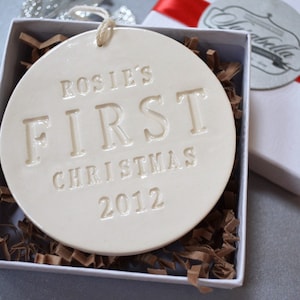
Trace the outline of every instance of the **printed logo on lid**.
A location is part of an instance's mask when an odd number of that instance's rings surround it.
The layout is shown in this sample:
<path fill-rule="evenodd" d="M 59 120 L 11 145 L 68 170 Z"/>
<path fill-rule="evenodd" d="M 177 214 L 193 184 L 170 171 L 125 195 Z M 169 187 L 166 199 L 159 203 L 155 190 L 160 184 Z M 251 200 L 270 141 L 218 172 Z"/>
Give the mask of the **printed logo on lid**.
<path fill-rule="evenodd" d="M 294 80 L 300 73 L 300 15 L 291 7 L 280 1 L 266 1 L 263 6 L 259 1 L 238 1 L 229 0 L 225 1 L 218 1 L 212 4 L 203 14 L 199 22 L 199 27 L 204 27 L 228 30 L 241 30 L 250 32 L 252 43 L 252 49 L 251 64 L 252 68 L 251 87 L 254 89 L 268 89 L 278 87 L 286 84 Z M 281 16 L 289 16 L 284 18 Z"/>

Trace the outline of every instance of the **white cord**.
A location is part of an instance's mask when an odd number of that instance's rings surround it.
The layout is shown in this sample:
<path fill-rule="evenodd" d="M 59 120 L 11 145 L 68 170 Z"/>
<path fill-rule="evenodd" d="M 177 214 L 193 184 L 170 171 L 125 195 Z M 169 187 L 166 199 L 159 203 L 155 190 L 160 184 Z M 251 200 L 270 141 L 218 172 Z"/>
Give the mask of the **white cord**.
<path fill-rule="evenodd" d="M 78 12 L 83 12 L 92 13 L 97 15 L 101 17 L 103 20 L 99 26 L 97 30 L 96 40 L 99 47 L 101 47 L 108 42 L 111 38 L 113 34 L 113 29 L 115 25 L 116 25 L 114 20 L 110 18 L 109 13 L 104 9 L 100 7 L 96 7 L 84 5 L 80 5 L 82 6 L 76 6 L 72 7 L 69 11 L 69 14 L 72 18 L 81 20 L 85 20 L 85 18 L 79 15 Z"/>

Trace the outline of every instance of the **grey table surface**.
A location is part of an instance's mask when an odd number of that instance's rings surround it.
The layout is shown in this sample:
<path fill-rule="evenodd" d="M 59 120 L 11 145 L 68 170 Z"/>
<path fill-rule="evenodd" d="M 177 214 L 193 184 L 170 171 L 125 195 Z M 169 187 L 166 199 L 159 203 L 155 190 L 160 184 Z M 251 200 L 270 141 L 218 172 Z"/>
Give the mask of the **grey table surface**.
<path fill-rule="evenodd" d="M 203 295 L 191 286 L 124 280 L 109 279 L 81 276 L 0 269 L 0 300 L 13 299 L 142 299 L 259 299 L 300 299 L 300 210 L 300 197 L 292 194 L 271 183 L 250 171 L 249 177 L 247 225 L 247 249 L 245 281 L 243 287 L 231 290 L 215 289 L 212 293 Z M 11 18 L 19 16 L 23 0 L 14 0 L 8 1 L 0 0 L 0 56 L 2 56 Z M 122 4 L 126 5 L 134 12 L 138 23 L 142 22 L 155 3 L 155 0 L 136 1 L 132 0 L 113 0 L 109 1 L 116 9 Z"/>

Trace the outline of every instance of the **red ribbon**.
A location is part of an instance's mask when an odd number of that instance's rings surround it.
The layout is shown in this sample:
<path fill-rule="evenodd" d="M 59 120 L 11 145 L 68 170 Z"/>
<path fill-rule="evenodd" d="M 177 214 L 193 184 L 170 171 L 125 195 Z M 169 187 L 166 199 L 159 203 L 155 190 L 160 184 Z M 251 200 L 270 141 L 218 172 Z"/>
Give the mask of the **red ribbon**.
<path fill-rule="evenodd" d="M 154 10 L 165 15 L 174 19 L 190 27 L 197 27 L 200 17 L 203 12 L 210 4 L 204 0 L 159 0 L 156 4 L 153 9 Z"/>

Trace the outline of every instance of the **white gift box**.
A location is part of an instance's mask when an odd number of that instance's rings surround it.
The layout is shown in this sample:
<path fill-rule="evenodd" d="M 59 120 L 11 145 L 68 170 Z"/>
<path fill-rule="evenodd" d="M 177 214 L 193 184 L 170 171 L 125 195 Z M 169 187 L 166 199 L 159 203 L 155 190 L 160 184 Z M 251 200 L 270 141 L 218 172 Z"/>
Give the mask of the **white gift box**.
<path fill-rule="evenodd" d="M 240 164 L 239 171 L 238 216 L 240 223 L 238 230 L 239 241 L 237 243 L 237 249 L 235 257 L 236 278 L 223 280 L 217 279 L 199 279 L 199 286 L 203 286 L 219 288 L 233 288 L 243 285 L 245 262 L 247 187 L 248 159 L 248 138 L 249 104 L 248 98 L 249 94 L 250 45 L 249 34 L 242 32 L 210 31 L 195 29 L 183 29 L 151 28 L 147 28 L 156 31 L 182 42 L 186 36 L 198 36 L 203 50 L 211 48 L 218 51 L 222 61 L 239 61 L 242 65 L 242 71 L 238 78 L 238 90 L 243 98 L 242 107 L 243 114 L 242 119 L 241 136 L 239 142 L 239 160 Z M 26 47 L 19 39 L 20 32 L 24 32 L 31 35 L 40 40 L 45 40 L 58 33 L 70 36 L 89 30 L 97 28 L 98 23 L 82 22 L 72 22 L 52 20 L 22 19 L 17 19 L 12 22 L 3 59 L 0 81 L 1 119 L 7 103 L 14 88 L 21 77 L 24 70 L 20 63 L 23 58 Z M 10 269 L 19 269 L 95 276 L 109 278 L 137 280 L 181 284 L 189 284 L 186 276 L 160 275 L 147 274 L 139 272 L 96 269 L 77 267 L 44 265 L 32 263 L 0 260 L 0 267 Z M 23 219 L 23 214 L 20 210 L 15 212 L 13 218 L 19 219 Z M 5 211 L 0 212 L 0 224 L 5 216 Z M 2 178 L 0 184 L 4 185 L 4 179 Z"/>

